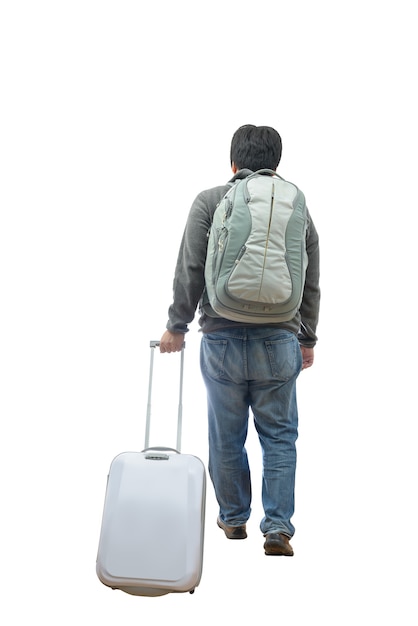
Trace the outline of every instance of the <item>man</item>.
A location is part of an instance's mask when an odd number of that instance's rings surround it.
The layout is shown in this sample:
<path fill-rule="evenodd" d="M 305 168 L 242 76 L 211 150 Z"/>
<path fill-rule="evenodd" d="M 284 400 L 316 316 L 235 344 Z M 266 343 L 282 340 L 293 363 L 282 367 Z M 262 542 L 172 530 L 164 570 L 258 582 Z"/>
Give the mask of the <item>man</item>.
<path fill-rule="evenodd" d="M 246 125 L 239 128 L 232 138 L 230 156 L 233 175 L 229 184 L 203 191 L 196 197 L 190 211 L 179 250 L 173 285 L 173 302 L 170 307 L 167 328 L 160 341 L 160 351 L 169 353 L 181 350 L 184 337 L 199 305 L 202 336 L 201 347 L 201 371 L 207 389 L 209 446 L 209 472 L 219 506 L 218 525 L 229 539 L 243 539 L 247 537 L 246 526 L 251 510 L 251 489 L 250 470 L 245 446 L 250 407 L 263 453 L 262 499 L 264 515 L 259 527 L 265 538 L 264 554 L 293 556 L 293 550 L 289 542 L 295 531 L 291 521 L 294 510 L 294 498 L 298 420 L 296 393 L 296 380 L 301 370 L 313 365 L 319 307 L 319 249 L 318 236 L 309 212 L 306 239 L 308 262 L 302 303 L 294 318 L 286 323 L 250 324 L 206 315 L 202 305 L 202 296 L 205 285 L 204 275 L 208 236 L 216 206 L 233 183 L 260 169 L 276 170 L 281 158 L 282 146 L 280 135 L 271 127 Z"/>

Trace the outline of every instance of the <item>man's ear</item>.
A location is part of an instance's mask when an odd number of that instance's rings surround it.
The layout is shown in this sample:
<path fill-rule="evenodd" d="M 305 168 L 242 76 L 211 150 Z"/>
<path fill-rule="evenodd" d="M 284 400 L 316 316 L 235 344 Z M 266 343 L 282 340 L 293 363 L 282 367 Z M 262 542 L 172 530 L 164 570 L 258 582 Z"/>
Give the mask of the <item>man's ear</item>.
<path fill-rule="evenodd" d="M 235 163 L 236 162 L 232 162 L 231 164 L 231 168 L 234 175 L 235 174 L 238 172 L 238 169 Z"/>

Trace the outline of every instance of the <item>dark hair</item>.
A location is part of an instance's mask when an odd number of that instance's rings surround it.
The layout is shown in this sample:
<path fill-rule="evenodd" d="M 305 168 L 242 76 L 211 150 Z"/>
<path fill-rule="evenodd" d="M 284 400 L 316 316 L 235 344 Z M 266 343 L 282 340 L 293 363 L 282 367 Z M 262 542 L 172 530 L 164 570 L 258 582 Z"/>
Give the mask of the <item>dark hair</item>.
<path fill-rule="evenodd" d="M 232 137 L 230 156 L 231 164 L 234 162 L 237 168 L 242 169 L 247 168 L 253 171 L 266 168 L 276 170 L 281 158 L 282 150 L 282 143 L 280 135 L 274 128 L 267 126 L 244 125 L 237 129 Z"/>

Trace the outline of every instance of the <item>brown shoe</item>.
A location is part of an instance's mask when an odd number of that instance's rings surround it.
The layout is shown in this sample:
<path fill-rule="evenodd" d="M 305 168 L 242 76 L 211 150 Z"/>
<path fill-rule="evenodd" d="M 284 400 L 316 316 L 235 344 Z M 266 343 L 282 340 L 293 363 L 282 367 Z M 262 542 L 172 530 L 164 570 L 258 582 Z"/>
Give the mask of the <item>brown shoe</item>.
<path fill-rule="evenodd" d="M 247 538 L 246 525 L 236 526 L 227 526 L 218 516 L 217 521 L 217 525 L 222 529 L 223 529 L 225 534 L 228 539 L 243 539 Z"/>
<path fill-rule="evenodd" d="M 270 533 L 265 536 L 266 538 L 264 545 L 265 555 L 276 555 L 293 556 L 294 554 L 293 549 L 289 542 L 289 537 L 281 533 Z"/>

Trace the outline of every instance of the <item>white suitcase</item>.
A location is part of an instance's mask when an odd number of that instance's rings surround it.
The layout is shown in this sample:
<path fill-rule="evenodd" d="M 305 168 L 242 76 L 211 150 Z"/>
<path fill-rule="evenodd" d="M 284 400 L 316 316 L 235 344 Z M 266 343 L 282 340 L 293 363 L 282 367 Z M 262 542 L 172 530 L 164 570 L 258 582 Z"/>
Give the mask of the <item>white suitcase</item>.
<path fill-rule="evenodd" d="M 139 596 L 159 596 L 173 592 L 193 592 L 202 578 L 206 485 L 205 467 L 198 457 L 180 453 L 184 346 L 180 356 L 180 397 L 178 409 L 177 438 L 177 448 L 149 447 L 150 414 L 154 350 L 160 343 L 156 341 L 150 341 L 151 353 L 145 444 L 143 452 L 124 452 L 115 457 L 110 466 L 106 491 L 96 567 L 98 578 L 106 586 Z"/>

